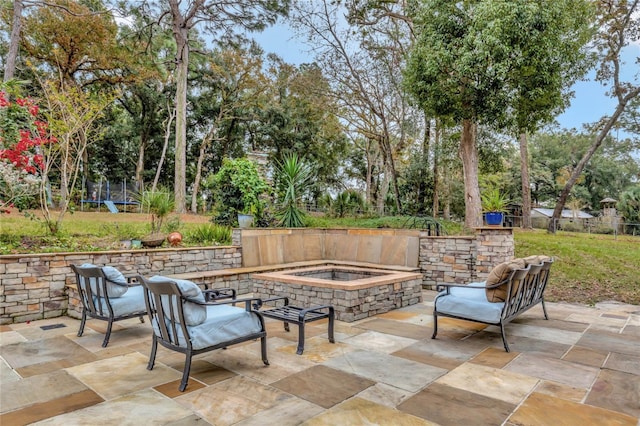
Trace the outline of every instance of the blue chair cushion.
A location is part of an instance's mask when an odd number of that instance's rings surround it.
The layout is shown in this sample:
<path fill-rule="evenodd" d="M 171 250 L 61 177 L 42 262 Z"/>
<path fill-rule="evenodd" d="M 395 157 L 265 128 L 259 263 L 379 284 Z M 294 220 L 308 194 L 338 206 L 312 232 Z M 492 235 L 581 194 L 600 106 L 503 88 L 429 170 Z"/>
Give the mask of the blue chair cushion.
<path fill-rule="evenodd" d="M 166 277 L 164 276 L 154 276 L 148 279 L 150 283 L 162 281 L 168 281 L 175 282 L 180 290 L 183 296 L 192 299 L 205 303 L 204 295 L 198 285 L 190 281 Z M 207 320 L 207 311 L 206 306 L 196 304 L 191 302 L 185 301 L 183 305 L 183 312 L 186 325 L 191 326 L 196 326 L 201 324 Z M 162 296 L 163 300 L 163 304 L 168 304 L 168 300 L 166 296 Z M 179 324 L 179 316 L 177 311 L 173 314 Z M 169 315 L 169 313 L 165 311 L 165 315 Z"/>
<path fill-rule="evenodd" d="M 126 278 L 124 276 L 119 270 L 111 266 L 103 266 L 102 269 L 106 277 L 106 292 L 110 298 L 118 298 L 123 296 L 129 289 Z M 98 294 L 97 289 L 97 280 L 94 278 L 90 278 L 89 283 L 94 294 Z M 95 264 L 86 263 L 81 265 L 81 268 L 97 267 Z M 102 292 L 100 292 L 101 296 Z"/>
<path fill-rule="evenodd" d="M 459 317 L 483 322 L 496 324 L 500 322 L 504 302 L 488 302 L 485 289 L 485 282 L 479 283 L 471 283 L 464 287 L 451 287 L 448 295 L 445 291 L 438 294 L 435 301 L 435 306 L 438 312 Z"/>
<path fill-rule="evenodd" d="M 146 313 L 146 306 L 144 298 L 144 288 L 141 286 L 132 286 L 126 293 L 120 297 L 114 298 L 110 298 L 109 300 L 113 310 L 114 316 L 119 316 L 137 313 Z M 107 303 L 107 299 L 103 298 L 94 298 L 94 303 L 102 306 L 103 312 L 108 312 Z"/>
<path fill-rule="evenodd" d="M 206 321 L 199 325 L 195 326 L 187 326 L 193 349 L 201 349 L 217 345 L 221 343 L 244 337 L 250 334 L 261 332 L 262 328 L 261 323 L 257 315 L 248 311 L 243 308 L 226 305 L 222 305 L 212 306 L 206 306 L 207 314 Z M 186 346 L 186 341 L 181 327 L 176 327 L 180 346 Z M 153 328 L 156 335 L 160 336 L 157 324 L 154 321 Z M 171 329 L 168 324 L 168 329 Z"/>

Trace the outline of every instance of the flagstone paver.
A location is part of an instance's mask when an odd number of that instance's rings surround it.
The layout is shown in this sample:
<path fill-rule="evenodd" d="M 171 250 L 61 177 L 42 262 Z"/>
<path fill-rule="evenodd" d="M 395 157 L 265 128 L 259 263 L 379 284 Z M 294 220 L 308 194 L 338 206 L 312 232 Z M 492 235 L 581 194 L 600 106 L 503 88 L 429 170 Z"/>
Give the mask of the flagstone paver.
<path fill-rule="evenodd" d="M 163 424 L 172 425 L 349 425 L 373 424 L 412 425 L 510 425 L 575 424 L 640 425 L 640 307 L 616 303 L 599 303 L 596 308 L 562 303 L 547 303 L 550 320 L 544 320 L 540 309 L 531 309 L 505 328 L 512 351 L 505 353 L 497 327 L 446 318 L 439 322 L 438 339 L 431 339 L 434 292 L 425 291 L 424 302 L 353 323 L 335 322 L 336 343 L 328 343 L 326 323 L 308 324 L 304 355 L 296 355 L 297 329 L 285 333 L 280 322 L 267 320 L 269 367 L 261 363 L 259 342 L 250 342 L 194 357 L 187 391 L 178 391 L 185 355 L 159 347 L 154 370 L 147 370 L 151 339 L 151 325 L 132 319 L 116 324 L 108 348 L 101 347 L 105 325 L 104 321 L 89 320 L 83 337 L 76 336 L 79 320 L 65 317 L 0 326 L 0 425 L 42 424 L 47 425 L 95 424 L 116 425 Z"/>

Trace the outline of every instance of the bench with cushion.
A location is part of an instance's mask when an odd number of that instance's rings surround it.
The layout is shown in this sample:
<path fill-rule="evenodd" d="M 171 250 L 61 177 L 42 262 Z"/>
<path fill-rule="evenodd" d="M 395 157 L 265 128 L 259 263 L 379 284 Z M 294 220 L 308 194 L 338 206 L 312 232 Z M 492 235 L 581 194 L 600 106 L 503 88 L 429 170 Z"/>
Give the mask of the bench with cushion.
<path fill-rule="evenodd" d="M 467 285 L 455 284 L 441 284 L 437 287 L 440 291 L 434 301 L 434 331 L 431 338 L 435 339 L 438 331 L 437 322 L 438 316 L 448 317 L 499 326 L 505 350 L 510 352 L 505 333 L 505 325 L 522 313 L 538 304 L 542 306 L 545 319 L 548 319 L 543 297 L 553 259 L 547 256 L 532 256 L 525 258 L 517 259 L 497 265 L 490 273 L 486 282 L 471 283 Z"/>

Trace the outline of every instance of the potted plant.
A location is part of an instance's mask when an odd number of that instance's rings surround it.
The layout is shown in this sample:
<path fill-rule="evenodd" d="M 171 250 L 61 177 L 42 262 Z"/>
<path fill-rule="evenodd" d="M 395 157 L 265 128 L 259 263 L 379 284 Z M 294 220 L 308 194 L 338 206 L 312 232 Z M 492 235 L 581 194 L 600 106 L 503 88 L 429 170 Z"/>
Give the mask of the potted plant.
<path fill-rule="evenodd" d="M 502 194 L 498 188 L 492 188 L 482 193 L 481 198 L 482 208 L 485 215 L 485 220 L 488 226 L 501 226 L 505 215 L 503 214 L 507 212 L 508 198 L 503 194 Z"/>
<path fill-rule="evenodd" d="M 138 199 L 141 205 L 142 211 L 149 213 L 151 218 L 150 223 L 151 233 L 141 239 L 142 245 L 149 247 L 156 247 L 162 245 L 166 237 L 162 232 L 163 223 L 168 215 L 174 210 L 175 204 L 173 194 L 167 190 L 160 189 L 155 191 L 145 190 L 140 193 Z"/>

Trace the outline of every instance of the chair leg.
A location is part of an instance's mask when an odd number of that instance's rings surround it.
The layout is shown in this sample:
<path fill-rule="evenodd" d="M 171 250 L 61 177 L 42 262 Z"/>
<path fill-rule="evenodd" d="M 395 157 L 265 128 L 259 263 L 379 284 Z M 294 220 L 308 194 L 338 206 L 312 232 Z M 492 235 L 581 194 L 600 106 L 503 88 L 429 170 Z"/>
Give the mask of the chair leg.
<path fill-rule="evenodd" d="M 79 329 L 77 336 L 80 337 L 82 336 L 86 322 L 86 316 L 87 318 L 86 311 L 83 307 L 81 321 Z"/>
<path fill-rule="evenodd" d="M 110 338 L 111 330 L 112 332 L 113 319 L 110 318 L 108 321 L 108 324 L 104 340 L 102 344 L 102 347 L 107 347 Z"/>
<path fill-rule="evenodd" d="M 152 339 L 152 345 L 151 349 L 150 356 L 147 368 L 148 370 L 152 370 L 154 366 L 155 362 L 156 355 L 157 349 L 157 337 L 154 333 Z"/>
<path fill-rule="evenodd" d="M 299 333 L 298 340 L 298 344 L 296 353 L 299 355 L 302 355 L 304 350 L 305 337 L 305 333 L 304 328 L 305 324 L 304 321 L 298 325 L 298 335 Z"/>
<path fill-rule="evenodd" d="M 183 375 L 179 389 L 182 393 L 186 389 L 188 381 L 190 371 L 192 354 L 188 351 L 186 354 L 185 364 L 184 368 Z"/>
<path fill-rule="evenodd" d="M 505 328 L 504 330 L 504 325 L 501 321 L 500 325 L 501 333 L 504 347 L 506 352 L 510 352 L 510 349 L 506 339 Z"/>
<path fill-rule="evenodd" d="M 141 315 L 139 318 L 141 323 L 144 323 L 145 322 L 144 318 L 145 317 Z"/>
<path fill-rule="evenodd" d="M 543 300 L 542 298 L 541 303 L 544 315 L 544 317 L 547 321 L 549 319 L 547 314 L 546 307 L 544 302 L 544 298 Z"/>
<path fill-rule="evenodd" d="M 330 343 L 335 343 L 334 334 L 334 324 L 335 316 L 333 308 L 330 308 L 330 310 L 328 322 L 328 338 Z"/>
<path fill-rule="evenodd" d="M 269 364 L 269 362 L 267 358 L 267 344 L 266 337 L 262 337 L 261 340 L 261 354 L 263 363 L 268 366 Z"/>
<path fill-rule="evenodd" d="M 435 311 L 434 310 L 434 315 L 433 313 L 434 319 L 434 324 L 433 333 L 431 338 L 434 339 L 436 338 L 438 330 L 437 321 L 437 315 Z"/>
<path fill-rule="evenodd" d="M 291 331 L 290 330 L 289 323 L 285 321 L 284 324 L 284 330 L 287 332 Z"/>

